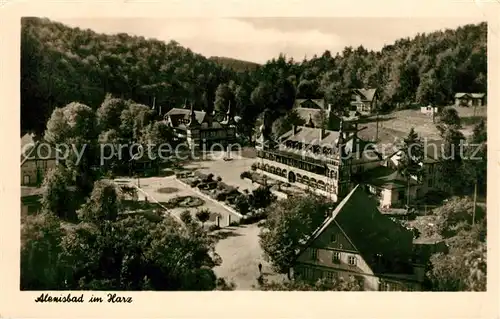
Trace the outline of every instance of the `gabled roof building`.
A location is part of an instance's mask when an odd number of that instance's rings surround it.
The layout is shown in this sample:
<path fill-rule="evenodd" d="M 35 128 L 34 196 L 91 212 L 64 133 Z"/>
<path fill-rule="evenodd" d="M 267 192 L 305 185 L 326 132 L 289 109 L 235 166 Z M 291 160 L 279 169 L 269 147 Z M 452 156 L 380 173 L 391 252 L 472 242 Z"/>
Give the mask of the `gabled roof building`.
<path fill-rule="evenodd" d="M 378 291 L 394 290 L 398 291 L 413 290 L 420 290 L 424 278 L 423 273 L 423 265 L 413 263 L 413 233 L 384 215 L 378 210 L 376 198 L 365 191 L 361 185 L 357 185 L 347 194 L 333 211 L 311 236 L 298 253 L 295 263 L 291 271 L 293 277 L 308 281 L 316 281 L 320 279 L 333 280 L 339 277 L 347 278 L 351 275 L 360 282 L 365 290 Z"/>

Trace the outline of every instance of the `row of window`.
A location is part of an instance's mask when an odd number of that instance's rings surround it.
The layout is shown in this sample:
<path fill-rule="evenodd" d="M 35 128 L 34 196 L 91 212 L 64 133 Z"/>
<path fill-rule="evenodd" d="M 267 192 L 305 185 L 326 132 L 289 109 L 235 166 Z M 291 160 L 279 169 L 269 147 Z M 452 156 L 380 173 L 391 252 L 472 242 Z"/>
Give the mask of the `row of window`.
<path fill-rule="evenodd" d="M 310 281 L 314 281 L 325 278 L 327 281 L 332 282 L 339 278 L 339 273 L 336 271 L 331 271 L 309 268 L 311 267 L 297 267 L 295 275 L 296 277 L 301 279 Z M 363 285 L 364 280 L 363 276 L 355 275 L 354 277 Z"/>
<path fill-rule="evenodd" d="M 382 280 L 379 285 L 379 291 L 413 291 L 414 287 L 410 284 L 403 284 L 395 282 L 390 282 L 383 280 Z"/>
<path fill-rule="evenodd" d="M 334 251 L 333 253 L 332 251 L 332 263 L 340 263 L 341 259 L 341 255 L 342 253 L 338 251 Z M 318 249 L 314 248 L 313 247 L 310 251 L 311 255 L 310 254 L 311 260 L 316 261 L 318 260 Z M 349 255 L 348 258 L 348 264 L 352 266 L 356 266 L 357 264 L 357 257 L 353 255 Z"/>

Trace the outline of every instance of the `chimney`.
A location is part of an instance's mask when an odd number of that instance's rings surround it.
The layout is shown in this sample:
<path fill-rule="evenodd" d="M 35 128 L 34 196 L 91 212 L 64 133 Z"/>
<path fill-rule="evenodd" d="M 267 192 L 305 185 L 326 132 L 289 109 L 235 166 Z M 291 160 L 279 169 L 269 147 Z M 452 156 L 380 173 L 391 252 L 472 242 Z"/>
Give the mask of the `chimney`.
<path fill-rule="evenodd" d="M 319 132 L 319 141 L 321 142 L 325 136 L 325 129 L 323 128 L 321 128 Z"/>
<path fill-rule="evenodd" d="M 293 135 L 297 134 L 298 130 L 297 126 L 295 125 L 292 126 L 293 131 Z"/>
<path fill-rule="evenodd" d="M 329 113 L 333 112 L 332 111 L 332 104 L 329 103 L 327 107 L 328 114 Z"/>

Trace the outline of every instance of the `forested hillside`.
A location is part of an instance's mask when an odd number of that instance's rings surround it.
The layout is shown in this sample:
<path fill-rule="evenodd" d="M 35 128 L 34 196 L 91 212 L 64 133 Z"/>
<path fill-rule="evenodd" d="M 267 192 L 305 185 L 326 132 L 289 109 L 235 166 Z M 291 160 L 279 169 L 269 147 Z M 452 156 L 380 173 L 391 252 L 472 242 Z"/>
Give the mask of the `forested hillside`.
<path fill-rule="evenodd" d="M 260 65 L 257 63 L 242 60 L 226 57 L 211 56 L 209 59 L 216 62 L 222 66 L 228 67 L 229 68 L 235 71 L 252 71 L 258 68 Z"/>
<path fill-rule="evenodd" d="M 232 72 L 224 69 L 214 62 L 181 46 L 175 42 L 166 43 L 125 34 L 113 35 L 98 34 L 92 31 L 69 27 L 46 19 L 24 18 L 22 22 L 22 55 L 21 59 L 22 85 L 22 128 L 40 130 L 44 125 L 53 108 L 63 106 L 74 101 L 80 102 L 96 108 L 108 93 L 144 104 L 151 105 L 154 96 L 157 103 L 166 107 L 178 105 L 188 98 L 198 104 L 202 102 L 204 93 L 207 99 L 213 101 L 216 88 L 222 82 L 226 82 L 233 77 Z"/>
<path fill-rule="evenodd" d="M 166 43 L 123 34 L 107 35 L 65 26 L 45 19 L 27 18 L 22 20 L 22 101 L 22 129 L 42 131 L 53 108 L 64 106 L 71 102 L 80 102 L 95 108 L 101 104 L 107 93 L 151 106 L 154 97 L 163 110 L 182 105 L 186 99 L 193 101 L 197 109 L 210 109 L 215 106 L 217 110 L 224 111 L 229 101 L 233 102 L 242 118 L 241 123 L 250 135 L 257 116 L 267 109 L 270 122 L 292 107 L 295 98 L 323 97 L 339 110 L 348 106 L 349 88 L 364 87 L 380 88 L 384 109 L 390 110 L 401 104 L 417 102 L 441 105 L 450 103 L 455 92 L 486 92 L 487 64 L 487 24 L 467 25 L 454 30 L 439 31 L 399 40 L 377 52 L 367 50 L 360 44 L 358 48 L 348 47 L 333 56 L 327 47 L 322 55 L 300 62 L 281 56 L 251 70 L 236 72 L 224 62 L 225 67 L 220 65 L 220 59 L 208 59 L 174 42 Z"/>

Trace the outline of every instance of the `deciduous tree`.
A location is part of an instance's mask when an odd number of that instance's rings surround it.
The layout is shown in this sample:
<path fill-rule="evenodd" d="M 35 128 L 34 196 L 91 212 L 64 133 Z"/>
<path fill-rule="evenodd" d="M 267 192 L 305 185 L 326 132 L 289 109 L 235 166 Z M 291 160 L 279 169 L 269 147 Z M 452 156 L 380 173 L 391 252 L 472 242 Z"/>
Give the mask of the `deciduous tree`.
<path fill-rule="evenodd" d="M 293 197 L 289 199 L 276 202 L 267 209 L 268 217 L 264 224 L 260 236 L 260 243 L 263 250 L 265 258 L 270 262 L 275 270 L 280 273 L 289 273 L 289 269 L 293 264 L 298 252 L 304 243 L 318 226 L 325 220 L 327 211 L 331 209 L 332 205 L 321 198 L 311 194 L 305 197 Z"/>

